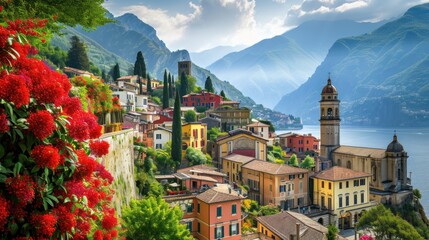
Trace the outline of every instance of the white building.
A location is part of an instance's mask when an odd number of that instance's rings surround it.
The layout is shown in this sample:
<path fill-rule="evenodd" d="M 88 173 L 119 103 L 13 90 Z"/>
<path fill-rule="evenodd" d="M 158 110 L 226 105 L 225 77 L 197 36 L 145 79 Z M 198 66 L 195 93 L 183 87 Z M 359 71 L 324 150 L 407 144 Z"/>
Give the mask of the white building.
<path fill-rule="evenodd" d="M 156 149 L 162 149 L 168 141 L 171 141 L 172 137 L 172 130 L 165 128 L 161 127 L 157 127 L 159 128 L 153 130 L 153 148 Z"/>
<path fill-rule="evenodd" d="M 135 107 L 141 109 L 148 109 L 148 96 L 146 95 L 141 95 L 139 94 L 135 96 Z"/>

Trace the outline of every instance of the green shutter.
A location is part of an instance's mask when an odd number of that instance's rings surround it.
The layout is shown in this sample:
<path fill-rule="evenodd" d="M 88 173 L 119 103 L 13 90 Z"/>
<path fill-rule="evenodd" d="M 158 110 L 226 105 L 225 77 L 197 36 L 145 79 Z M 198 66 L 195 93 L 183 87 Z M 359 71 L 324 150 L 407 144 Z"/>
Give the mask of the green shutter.
<path fill-rule="evenodd" d="M 233 204 L 232 207 L 232 214 L 236 214 L 237 210 L 236 212 L 236 204 Z"/>
<path fill-rule="evenodd" d="M 230 224 L 229 227 L 229 235 L 232 236 L 232 224 Z"/>
<path fill-rule="evenodd" d="M 221 217 L 222 215 L 222 207 L 218 207 L 217 210 L 217 217 Z"/>
<path fill-rule="evenodd" d="M 224 236 L 224 226 L 221 227 L 222 233 L 221 238 L 225 237 Z"/>

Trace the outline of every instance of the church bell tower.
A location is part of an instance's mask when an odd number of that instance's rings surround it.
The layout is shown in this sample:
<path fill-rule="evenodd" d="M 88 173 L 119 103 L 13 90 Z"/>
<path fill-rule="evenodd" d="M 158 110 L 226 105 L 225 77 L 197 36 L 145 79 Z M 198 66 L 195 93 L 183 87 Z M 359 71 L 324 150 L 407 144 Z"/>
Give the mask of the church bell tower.
<path fill-rule="evenodd" d="M 340 102 L 336 88 L 332 85 L 330 77 L 328 78 L 327 85 L 323 89 L 321 94 L 320 107 L 320 141 L 321 145 L 320 150 L 320 158 L 327 160 L 332 160 L 331 152 L 336 148 L 340 146 L 340 115 L 339 106 Z"/>

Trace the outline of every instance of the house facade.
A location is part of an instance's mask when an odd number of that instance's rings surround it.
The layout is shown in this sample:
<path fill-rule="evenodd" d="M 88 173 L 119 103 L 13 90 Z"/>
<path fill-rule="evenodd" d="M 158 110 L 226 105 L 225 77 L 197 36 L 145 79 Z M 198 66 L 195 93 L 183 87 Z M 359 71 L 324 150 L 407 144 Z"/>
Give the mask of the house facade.
<path fill-rule="evenodd" d="M 269 129 L 269 125 L 259 122 L 254 122 L 256 123 L 252 123 L 246 126 L 246 129 L 257 135 L 258 135 L 266 139 L 269 139 L 270 137 Z"/>
<path fill-rule="evenodd" d="M 218 108 L 220 104 L 223 99 L 221 96 L 213 93 L 203 90 L 199 93 L 191 93 L 183 96 L 182 99 L 182 106 L 195 107 L 203 107 L 207 109 L 216 108 Z"/>
<path fill-rule="evenodd" d="M 153 148 L 156 149 L 161 149 L 165 147 L 166 143 L 172 140 L 172 130 L 170 129 L 165 128 L 161 127 L 158 126 L 157 128 L 152 130 L 153 134 Z"/>
<path fill-rule="evenodd" d="M 280 147 L 281 147 L 289 152 L 291 152 L 295 153 L 299 155 L 305 155 L 305 153 L 313 151 L 314 152 L 319 152 L 319 139 L 318 139 L 311 134 L 302 134 L 304 135 L 293 133 L 287 133 L 278 136 L 279 140 Z"/>
<path fill-rule="evenodd" d="M 195 122 L 191 123 L 184 123 L 182 126 L 182 155 L 184 158 L 186 151 L 187 148 L 190 147 L 197 149 L 205 153 L 206 152 L 207 140 L 207 125 L 203 123 Z"/>
<path fill-rule="evenodd" d="M 242 173 L 241 166 L 255 159 L 254 157 L 251 157 L 233 153 L 222 158 L 222 172 L 225 173 L 227 178 L 230 183 L 241 183 L 242 181 Z"/>
<path fill-rule="evenodd" d="M 244 107 L 239 108 L 238 103 L 232 107 L 233 106 L 227 105 L 222 105 L 216 109 L 212 109 L 208 110 L 210 114 L 211 113 L 218 115 L 221 120 L 222 124 L 222 131 L 227 131 L 234 130 L 240 128 L 246 128 L 246 125 L 250 124 L 251 112 L 252 111 L 248 108 Z"/>
<path fill-rule="evenodd" d="M 248 198 L 256 201 L 261 205 L 266 205 L 270 204 L 279 206 L 284 210 L 304 207 L 308 205 L 308 197 L 309 193 L 308 184 L 308 170 L 287 165 L 258 160 L 253 160 L 241 166 L 243 183 L 249 186 Z"/>

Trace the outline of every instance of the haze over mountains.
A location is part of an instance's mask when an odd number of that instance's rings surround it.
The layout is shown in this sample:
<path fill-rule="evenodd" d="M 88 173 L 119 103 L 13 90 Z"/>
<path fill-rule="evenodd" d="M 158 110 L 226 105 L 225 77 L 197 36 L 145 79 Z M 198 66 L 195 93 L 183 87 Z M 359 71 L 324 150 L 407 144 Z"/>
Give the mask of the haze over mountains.
<path fill-rule="evenodd" d="M 393 126 L 409 126 L 428 125 L 429 110 L 429 3 L 410 8 L 401 18 L 385 24 L 371 33 L 359 36 L 340 39 L 330 48 L 328 55 L 309 80 L 296 90 L 284 96 L 274 109 L 302 116 L 307 123 L 311 122 L 316 123 L 319 115 L 319 107 L 317 103 L 320 98 L 320 92 L 328 77 L 328 72 L 331 72 L 331 78 L 339 93 L 343 123 L 354 124 Z"/>
<path fill-rule="evenodd" d="M 216 74 L 219 78 L 224 79 L 230 82 L 245 94 L 250 96 L 257 102 L 269 107 L 274 107 L 284 94 L 288 93 L 296 89 L 309 78 L 316 68 L 323 60 L 332 44 L 338 39 L 347 36 L 354 36 L 369 32 L 379 27 L 383 23 L 361 23 L 345 20 L 339 21 L 312 21 L 304 23 L 296 28 L 286 32 L 284 34 L 268 39 L 263 40 L 256 44 L 241 51 L 229 54 L 209 66 L 208 69 Z"/>
<path fill-rule="evenodd" d="M 239 51 L 245 48 L 244 44 L 237 46 L 218 46 L 213 48 L 198 52 L 190 52 L 191 61 L 198 65 L 206 68 L 208 66 L 226 55 L 230 53 Z"/>

